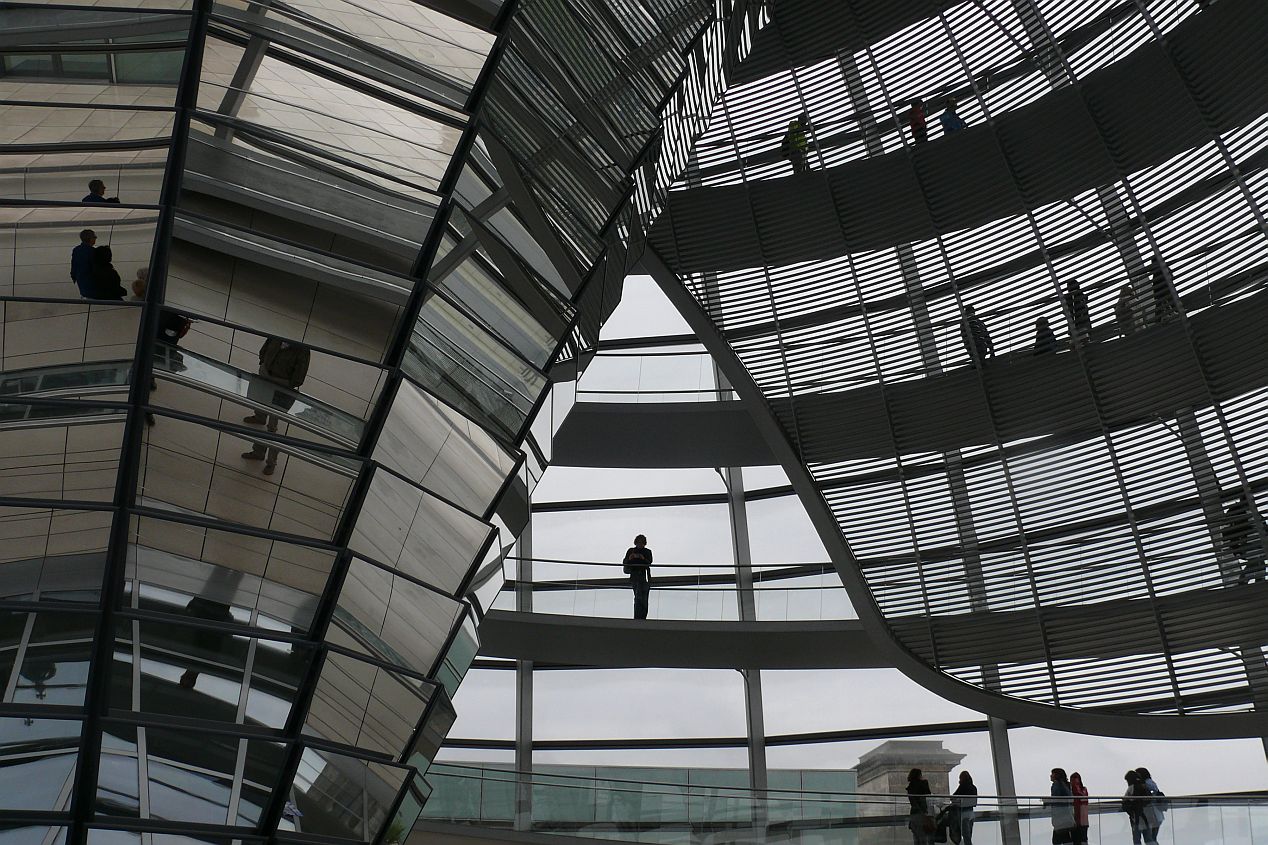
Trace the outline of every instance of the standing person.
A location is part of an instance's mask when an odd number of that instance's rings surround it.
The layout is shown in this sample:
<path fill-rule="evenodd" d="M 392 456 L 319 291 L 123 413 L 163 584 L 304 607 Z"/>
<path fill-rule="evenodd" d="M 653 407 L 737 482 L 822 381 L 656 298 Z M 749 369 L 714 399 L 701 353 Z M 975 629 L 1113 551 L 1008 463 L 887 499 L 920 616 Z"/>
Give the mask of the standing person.
<path fill-rule="evenodd" d="M 1153 302 L 1152 323 L 1161 324 L 1171 320 L 1179 315 L 1178 302 L 1173 288 L 1160 258 L 1154 258 L 1151 267 L 1151 287 Z"/>
<path fill-rule="evenodd" d="M 932 793 L 928 782 L 923 776 L 920 768 L 912 768 L 909 773 L 906 789 L 909 802 L 909 816 L 908 827 L 912 833 L 914 845 L 931 845 L 936 824 L 929 810 L 928 796 Z"/>
<path fill-rule="evenodd" d="M 958 785 L 953 794 L 952 803 L 956 812 L 950 830 L 952 839 L 962 845 L 972 845 L 972 833 L 978 796 L 978 791 L 972 780 L 970 773 L 966 771 L 961 771 Z"/>
<path fill-rule="evenodd" d="M 254 384 L 248 394 L 270 408 L 288 411 L 294 402 L 294 396 L 289 393 L 303 384 L 308 370 L 311 354 L 307 347 L 275 337 L 269 337 L 262 346 L 259 353 L 259 374 L 266 382 Z M 270 476 L 274 472 L 279 449 L 256 442 L 250 451 L 242 454 L 243 459 L 253 461 L 266 460 L 263 473 Z M 257 411 L 244 418 L 244 422 L 257 425 L 266 424 L 269 433 L 276 433 L 280 419 L 278 415 L 265 411 Z M 288 392 L 281 392 L 269 387 L 270 383 L 286 387 Z"/>
<path fill-rule="evenodd" d="M 1073 772 L 1070 776 L 1070 787 L 1074 798 L 1073 806 L 1075 825 L 1073 832 L 1073 845 L 1087 845 L 1088 841 L 1089 821 L 1089 812 L 1088 791 L 1083 783 L 1080 772 Z"/>
<path fill-rule="evenodd" d="M 1168 806 L 1166 797 L 1152 777 L 1148 769 L 1144 767 L 1138 767 L 1135 772 L 1149 799 L 1144 804 L 1142 816 L 1148 828 L 1142 831 L 1147 845 L 1156 845 L 1159 832 L 1165 818 L 1165 810 Z"/>
<path fill-rule="evenodd" d="M 974 306 L 965 306 L 961 328 L 962 338 L 971 360 L 970 366 L 980 368 L 987 357 L 993 355 L 994 349 L 993 344 L 986 326 L 982 320 L 976 316 Z"/>
<path fill-rule="evenodd" d="M 1141 845 L 1142 833 L 1147 834 L 1149 828 L 1144 816 L 1144 808 L 1149 796 L 1148 791 L 1135 771 L 1128 771 L 1124 776 L 1127 786 L 1122 803 L 1122 810 L 1128 815 L 1132 834 L 1133 845 Z"/>
<path fill-rule="evenodd" d="M 1053 845 L 1068 845 L 1073 842 L 1073 831 L 1075 824 L 1071 785 L 1063 768 L 1053 768 L 1050 773 L 1051 788 L 1050 792 L 1051 798 L 1048 804 L 1053 829 L 1052 838 Z"/>
<path fill-rule="evenodd" d="M 781 143 L 780 151 L 783 156 L 791 165 L 795 174 L 803 173 L 808 171 L 808 155 L 810 124 L 808 113 L 804 111 L 799 117 L 791 121 Z"/>
<path fill-rule="evenodd" d="M 1087 295 L 1082 291 L 1079 282 L 1075 279 L 1071 279 L 1067 284 L 1063 298 L 1069 317 L 1072 321 L 1070 332 L 1071 342 L 1081 345 L 1086 344 L 1090 336 L 1092 325 L 1090 315 Z"/>
<path fill-rule="evenodd" d="M 647 619 L 650 590 L 650 566 L 653 560 L 652 551 L 647 546 L 646 535 L 639 534 L 634 539 L 634 544 L 625 554 L 623 561 L 623 571 L 630 576 L 634 600 L 634 619 L 643 620 Z"/>
<path fill-rule="evenodd" d="M 95 179 L 89 182 L 89 194 L 84 197 L 80 202 L 93 204 L 104 203 L 121 203 L 118 196 L 106 198 L 106 184 L 101 180 Z"/>
<path fill-rule="evenodd" d="M 1036 337 L 1033 351 L 1035 355 L 1052 354 L 1058 352 L 1058 341 L 1046 317 L 1039 317 L 1036 322 Z"/>
<path fill-rule="evenodd" d="M 92 255 L 92 299 L 123 301 L 128 293 L 123 287 L 120 275 L 112 264 L 112 251 L 109 245 L 94 248 Z"/>
<path fill-rule="evenodd" d="M 911 101 L 908 117 L 908 123 L 912 134 L 913 142 L 917 144 L 923 144 L 928 140 L 927 129 L 927 121 L 924 102 L 920 97 Z"/>
<path fill-rule="evenodd" d="M 1221 531 L 1221 540 L 1228 552 L 1244 562 L 1238 583 L 1248 584 L 1257 578 L 1265 580 L 1265 561 L 1263 538 L 1268 530 L 1256 510 L 1251 507 L 1245 492 L 1241 492 L 1224 514 L 1225 521 Z"/>
<path fill-rule="evenodd" d="M 1136 292 L 1130 279 L 1122 286 L 1115 304 L 1114 310 L 1117 327 L 1121 336 L 1126 337 L 1132 333 L 1136 327 L 1135 313 L 1136 309 Z"/>
<path fill-rule="evenodd" d="M 89 228 L 80 232 L 80 244 L 73 248 L 71 258 L 71 267 L 70 274 L 79 291 L 81 298 L 93 298 L 93 263 L 94 249 L 97 239 L 95 232 Z"/>
<path fill-rule="evenodd" d="M 967 128 L 967 122 L 957 114 L 958 102 L 955 97 L 947 97 L 944 111 L 940 116 L 939 120 L 943 130 L 944 135 L 949 135 Z"/>

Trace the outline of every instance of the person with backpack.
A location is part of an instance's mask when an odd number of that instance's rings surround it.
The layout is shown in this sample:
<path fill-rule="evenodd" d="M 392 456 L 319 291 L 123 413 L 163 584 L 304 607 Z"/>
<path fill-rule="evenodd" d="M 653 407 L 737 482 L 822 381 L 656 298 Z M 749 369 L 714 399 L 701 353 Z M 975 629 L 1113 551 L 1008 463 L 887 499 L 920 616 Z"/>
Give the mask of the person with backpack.
<path fill-rule="evenodd" d="M 1227 552 L 1243 562 L 1243 567 L 1238 579 L 1239 584 L 1248 584 L 1257 578 L 1261 580 L 1265 579 L 1265 557 L 1262 538 L 1268 530 L 1256 510 L 1251 507 L 1247 495 L 1243 490 L 1224 513 L 1224 522 L 1220 534 L 1221 542 Z"/>
<path fill-rule="evenodd" d="M 647 546 L 646 535 L 639 534 L 634 539 L 634 544 L 625 554 L 623 561 L 623 571 L 630 576 L 632 589 L 634 596 L 634 619 L 643 620 L 647 619 L 650 593 L 650 566 L 653 560 L 652 551 Z"/>
<path fill-rule="evenodd" d="M 183 357 L 178 349 L 179 341 L 186 336 L 193 322 L 182 314 L 164 309 L 160 310 L 155 338 L 159 343 L 155 349 L 154 365 L 170 372 L 180 372 L 186 368 L 183 362 Z M 144 303 L 148 286 L 148 267 L 142 267 L 137 270 L 131 286 L 133 294 L 131 301 Z M 157 423 L 153 413 L 145 412 L 147 425 L 153 426 Z M 151 393 L 157 390 L 157 382 L 152 376 L 150 384 Z"/>
<path fill-rule="evenodd" d="M 809 117 L 808 113 L 804 112 L 798 117 L 791 121 L 781 142 L 780 153 L 791 165 L 795 175 L 809 171 L 808 158 L 809 143 L 808 134 L 811 130 Z"/>
<path fill-rule="evenodd" d="M 91 289 L 90 298 L 102 300 L 124 300 L 127 293 L 122 284 L 122 279 L 112 263 L 112 248 L 108 245 L 94 248 L 92 254 L 91 277 Z"/>
<path fill-rule="evenodd" d="M 934 817 L 930 812 L 928 796 L 932 795 L 928 780 L 923 777 L 922 770 L 914 767 L 909 773 L 906 787 L 909 803 L 909 814 L 908 827 L 912 834 L 914 845 L 930 845 L 937 826 Z"/>
<path fill-rule="evenodd" d="M 1141 830 L 1147 845 L 1156 845 L 1159 831 L 1165 819 L 1165 811 L 1169 806 L 1166 796 L 1158 787 L 1147 768 L 1143 767 L 1138 767 L 1135 772 L 1148 797 L 1144 805 L 1142 814 L 1145 828 Z"/>
<path fill-rule="evenodd" d="M 1070 786 L 1073 797 L 1073 807 L 1075 822 L 1075 827 L 1073 831 L 1073 845 L 1087 845 L 1088 841 L 1089 821 L 1089 812 L 1088 791 L 1083 783 L 1080 772 L 1073 772 L 1070 776 Z"/>
<path fill-rule="evenodd" d="M 1052 835 L 1052 845 L 1070 845 L 1073 841 L 1073 830 L 1076 826 L 1073 805 L 1073 794 L 1066 772 L 1061 768 L 1053 768 L 1050 773 L 1051 787 L 1050 793 L 1051 799 L 1047 802 L 1053 830 Z"/>
<path fill-rule="evenodd" d="M 1129 824 L 1132 835 L 1133 845 L 1141 845 L 1142 839 L 1142 834 L 1146 834 L 1149 828 L 1144 815 L 1144 808 L 1149 799 L 1148 790 L 1142 782 L 1138 774 L 1134 771 L 1128 771 L 1124 777 L 1127 784 L 1127 788 L 1122 801 L 1122 811 L 1129 816 Z"/>
<path fill-rule="evenodd" d="M 282 413 L 289 411 L 295 400 L 293 392 L 305 382 L 311 358 L 311 351 L 301 344 L 275 337 L 268 337 L 259 351 L 259 379 L 248 387 L 248 396 L 266 406 L 268 410 L 256 411 L 244 418 L 245 423 L 265 426 L 270 433 L 275 433 L 281 420 L 279 415 L 270 411 L 276 410 Z M 275 446 L 254 442 L 251 450 L 242 454 L 242 459 L 250 461 L 265 461 L 263 475 L 273 475 L 279 451 Z"/>

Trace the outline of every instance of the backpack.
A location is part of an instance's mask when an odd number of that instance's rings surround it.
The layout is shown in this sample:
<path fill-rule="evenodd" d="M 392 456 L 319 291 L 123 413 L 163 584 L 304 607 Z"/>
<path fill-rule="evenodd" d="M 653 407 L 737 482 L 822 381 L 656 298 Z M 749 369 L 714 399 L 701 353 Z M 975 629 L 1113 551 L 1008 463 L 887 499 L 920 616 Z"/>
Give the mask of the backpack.
<path fill-rule="evenodd" d="M 184 338 L 188 333 L 192 326 L 192 321 L 188 318 L 183 318 L 180 326 L 177 332 L 177 339 Z"/>
<path fill-rule="evenodd" d="M 1150 790 L 1151 802 L 1156 808 L 1162 811 L 1168 811 L 1171 807 L 1169 798 L 1159 789 Z"/>

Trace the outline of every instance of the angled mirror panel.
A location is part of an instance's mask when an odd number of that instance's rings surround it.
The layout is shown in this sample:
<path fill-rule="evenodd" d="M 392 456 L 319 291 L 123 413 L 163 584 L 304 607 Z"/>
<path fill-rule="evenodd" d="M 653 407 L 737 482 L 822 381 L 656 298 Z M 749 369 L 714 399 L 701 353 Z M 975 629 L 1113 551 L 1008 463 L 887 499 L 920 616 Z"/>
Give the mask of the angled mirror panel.
<path fill-rule="evenodd" d="M 143 619 L 127 623 L 132 631 L 127 639 L 116 640 L 115 691 L 131 690 L 130 701 L 117 694 L 111 706 L 118 710 L 270 728 L 282 730 L 298 696 L 298 688 L 312 658 L 313 650 L 296 644 L 259 637 L 247 637 L 234 632 L 182 624 L 174 620 L 159 622 Z M 193 619 L 227 623 L 233 618 L 229 606 L 194 597 L 185 611 Z"/>
<path fill-rule="evenodd" d="M 232 432 L 176 418 L 154 415 L 154 425 L 148 425 L 143 439 L 137 495 L 144 506 L 206 516 L 248 526 L 329 541 L 337 525 L 356 474 L 356 464 L 344 458 L 320 453 L 262 436 L 255 438 L 244 432 Z"/>
<path fill-rule="evenodd" d="M 455 306 L 438 295 L 427 298 L 415 327 L 403 365 L 406 372 L 423 386 L 474 418 L 489 420 L 506 441 L 513 441 L 524 424 L 545 384 L 544 375 L 465 316 Z"/>
<path fill-rule="evenodd" d="M 169 145 L 174 123 L 174 114 L 166 108 L 150 109 L 120 108 L 92 108 L 88 106 L 19 105 L 0 105 L 0 115 L 9 143 L 31 153 L 77 152 L 84 149 L 163 150 Z M 44 86 L 23 81 L 22 90 L 48 88 L 46 92 L 32 92 L 37 96 L 56 97 L 58 84 Z M 13 75 L 0 76 L 0 95 L 11 94 L 2 83 L 16 79 Z M 158 98 L 160 106 L 170 105 L 170 99 Z M 106 89 L 102 94 L 108 99 L 114 93 Z M 129 197 L 126 202 L 136 202 L 135 198 Z M 12 59 L 0 56 L 0 62 Z M 107 197 L 119 196 L 108 192 Z"/>
<path fill-rule="evenodd" d="M 82 725 L 79 721 L 65 720 L 2 718 L 0 725 L 0 809 L 30 811 L 63 811 L 69 808 L 70 789 L 81 739 Z"/>
<path fill-rule="evenodd" d="M 448 499 L 474 513 L 486 513 L 509 475 L 514 471 L 517 459 L 476 423 L 431 396 L 408 380 L 402 380 L 377 445 L 374 458 L 425 488 Z"/>
<path fill-rule="evenodd" d="M 369 278 L 364 268 L 332 264 L 327 259 L 241 231 L 201 220 L 182 222 L 178 219 L 166 292 L 166 305 L 195 321 L 202 315 L 265 334 L 272 334 L 370 361 L 382 361 L 409 293 L 395 282 Z"/>
<path fill-rule="evenodd" d="M 167 309 L 161 319 L 154 368 L 156 384 L 150 395 L 150 403 L 232 423 L 248 422 L 282 434 L 345 449 L 354 449 L 364 436 L 365 418 L 370 414 L 385 375 L 381 370 L 359 362 L 326 353 L 285 337 L 268 337 L 229 326 L 194 319 L 178 311 Z M 172 387 L 158 389 L 159 382 Z"/>
<path fill-rule="evenodd" d="M 94 614 L 66 612 L 40 611 L 29 615 L 21 648 L 15 661 L 16 671 L 9 679 L 4 698 L 5 703 L 83 706 L 96 622 Z"/>
<path fill-rule="evenodd" d="M 127 413 L 119 410 L 98 410 L 88 415 L 82 408 L 59 406 L 17 406 L 0 404 L 0 496 L 52 500 L 109 502 L 113 497 Z M 20 410 L 27 416 L 15 420 L 14 412 Z"/>
<path fill-rule="evenodd" d="M 357 841 L 374 841 L 381 831 L 409 773 L 406 768 L 383 764 L 309 747 L 305 748 L 290 791 L 302 816 L 303 832 L 313 834 Z M 285 841 L 301 841 L 291 833 L 285 836 Z M 294 828 L 289 822 L 284 822 L 282 830 Z"/>
<path fill-rule="evenodd" d="M 493 531 L 492 527 L 437 497 L 382 469 L 376 468 L 349 547 L 452 595 L 462 586 L 473 563 L 484 547 Z"/>
<path fill-rule="evenodd" d="M 91 511 L 0 507 L 0 599 L 15 601 L 37 601 L 91 603 L 97 601 L 101 587 L 112 514 L 109 510 Z"/>
<path fill-rule="evenodd" d="M 436 190 L 461 132 L 460 126 L 440 122 L 425 115 L 284 61 L 279 54 L 265 53 L 249 76 L 235 76 L 242 62 L 242 49 L 210 36 L 199 93 L 199 110 L 228 116 L 261 132 L 278 134 L 290 141 L 312 144 L 366 172 L 365 178 L 378 184 L 403 183 L 427 192 Z"/>
<path fill-rule="evenodd" d="M 289 148 L 225 126 L 197 121 L 192 126 L 180 205 L 192 214 L 250 229 L 256 234 L 298 244 L 352 262 L 403 275 L 409 274 L 434 217 L 438 197 L 407 190 L 372 184 L 355 174 L 343 174 L 311 148 Z"/>
<path fill-rule="evenodd" d="M 107 400 L 124 393 L 134 355 L 141 309 L 131 306 L 98 304 L 0 301 L 3 351 L 0 395 L 9 398 L 46 399 L 90 398 Z"/>
<path fill-rule="evenodd" d="M 133 544 L 130 549 L 128 576 L 135 581 L 133 587 L 137 607 L 148 610 L 189 615 L 204 619 L 223 619 L 225 606 L 234 624 L 300 633 L 310 629 L 318 600 L 326 588 L 335 557 L 334 551 L 287 543 L 283 541 L 147 517 L 133 519 Z"/>
<path fill-rule="evenodd" d="M 0 146 L 0 200 L 29 201 L 81 202 L 90 192 L 90 182 L 101 179 L 109 196 L 118 196 L 122 203 L 133 205 L 153 205 L 158 203 L 168 152 L 167 147 L 152 148 L 47 151 L 7 154 Z"/>
<path fill-rule="evenodd" d="M 433 689 L 432 685 L 332 651 L 326 657 L 304 728 L 305 733 L 333 742 L 399 758 L 405 750 Z M 332 642 L 342 638 L 341 632 L 334 632 Z"/>
<path fill-rule="evenodd" d="M 421 674 L 430 673 L 462 609 L 461 603 L 354 556 L 344 582 L 332 624 L 339 629 L 342 640 L 356 642 L 356 650 L 364 651 L 377 658 Z"/>
<path fill-rule="evenodd" d="M 343 36 L 371 46 L 373 53 L 359 45 L 349 48 L 367 54 L 362 60 L 369 61 L 371 56 L 387 57 L 412 83 L 431 87 L 431 98 L 460 109 L 485 60 L 494 40 L 493 34 L 468 25 L 427 6 L 378 0 L 367 3 L 350 0 L 299 0 L 288 5 L 314 23 L 312 29 L 329 37 Z M 295 18 L 284 10 L 271 9 L 267 16 L 282 21 Z M 337 27 L 338 33 L 329 32 Z"/>
<path fill-rule="evenodd" d="M 66 299 L 124 300 L 130 294 L 125 289 L 142 269 L 149 267 L 158 217 L 157 212 L 149 209 L 133 209 L 115 205 L 76 207 L 0 207 L 0 295 Z"/>

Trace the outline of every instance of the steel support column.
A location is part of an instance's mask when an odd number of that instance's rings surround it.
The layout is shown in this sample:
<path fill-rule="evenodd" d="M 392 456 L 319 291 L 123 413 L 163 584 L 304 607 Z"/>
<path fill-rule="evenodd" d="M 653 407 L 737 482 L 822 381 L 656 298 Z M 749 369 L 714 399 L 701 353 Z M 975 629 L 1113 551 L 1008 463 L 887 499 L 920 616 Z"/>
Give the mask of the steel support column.
<path fill-rule="evenodd" d="M 517 660 L 515 670 L 515 750 L 516 792 L 513 824 L 516 831 L 528 831 L 532 829 L 533 713 L 533 679 L 534 665 L 532 660 Z M 517 612 L 530 613 L 533 608 L 533 579 L 532 504 L 530 500 L 528 522 L 519 539 L 515 575 L 516 580 L 515 599 Z"/>

